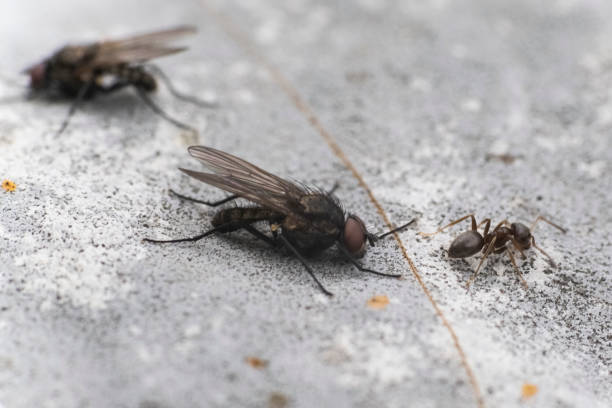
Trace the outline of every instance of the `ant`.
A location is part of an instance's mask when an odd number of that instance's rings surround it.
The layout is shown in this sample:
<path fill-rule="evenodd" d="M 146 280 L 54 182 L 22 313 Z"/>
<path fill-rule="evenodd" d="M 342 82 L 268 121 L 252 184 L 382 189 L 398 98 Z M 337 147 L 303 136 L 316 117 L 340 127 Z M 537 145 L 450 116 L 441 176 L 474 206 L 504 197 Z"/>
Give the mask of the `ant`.
<path fill-rule="evenodd" d="M 526 259 L 524 252 L 532 246 L 548 258 L 553 267 L 557 267 L 554 261 L 544 250 L 537 246 L 532 232 L 539 221 L 544 221 L 566 234 L 566 229 L 539 215 L 529 228 L 521 223 L 511 223 L 506 219 L 502 221 L 489 233 L 491 219 L 487 218 L 477 224 L 473 213 L 456 220 L 432 233 L 418 233 L 425 237 L 430 237 L 471 217 L 472 227 L 455 238 L 448 250 L 449 258 L 465 258 L 476 254 L 482 250 L 483 254 L 476 270 L 468 281 L 466 286 L 468 290 L 478 274 L 483 262 L 492 252 L 498 254 L 505 252 L 507 253 L 524 288 L 527 289 L 528 286 L 522 274 L 518 268 L 509 242 L 521 254 L 522 258 Z M 477 229 L 484 224 L 484 233 L 480 234 Z"/>

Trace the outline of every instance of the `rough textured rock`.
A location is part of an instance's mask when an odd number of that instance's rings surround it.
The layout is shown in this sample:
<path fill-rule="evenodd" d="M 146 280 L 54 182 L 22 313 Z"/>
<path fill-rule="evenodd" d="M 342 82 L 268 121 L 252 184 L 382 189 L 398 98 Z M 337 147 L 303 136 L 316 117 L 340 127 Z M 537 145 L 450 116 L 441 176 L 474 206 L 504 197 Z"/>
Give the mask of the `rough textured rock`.
<path fill-rule="evenodd" d="M 378 270 L 405 275 L 401 281 L 359 273 L 332 250 L 311 263 L 334 298 L 322 295 L 297 260 L 240 234 L 169 246 L 142 244 L 141 237 L 182 237 L 206 230 L 214 210 L 170 197 L 168 188 L 204 198 L 222 198 L 224 193 L 183 176 L 176 167 L 201 168 L 185 151 L 194 142 L 227 150 L 280 175 L 327 188 L 340 181 L 337 196 L 375 232 L 387 228 L 366 193 L 262 62 L 227 32 L 233 25 L 245 33 L 255 53 L 264 57 L 294 86 L 366 181 L 394 224 L 418 216 L 418 224 L 399 234 L 425 285 L 455 332 L 487 407 L 606 407 L 612 405 L 610 381 L 610 268 L 612 217 L 610 202 L 612 46 L 611 6 L 605 1 L 460 1 L 410 2 L 377 0 L 260 2 L 238 1 L 49 2 L 7 0 L 0 5 L 1 97 L 22 94 L 19 70 L 67 42 L 87 41 L 185 23 L 198 25 L 198 36 L 184 41 L 191 50 L 159 62 L 179 88 L 220 103 L 218 109 L 204 110 L 175 100 L 162 88 L 155 98 L 162 107 L 200 130 L 197 139 L 158 119 L 129 90 L 86 102 L 62 137 L 53 136 L 69 106 L 61 101 L 5 100 L 0 106 L 0 178 L 16 182 L 16 192 L 0 192 L 0 407 L 314 407 L 478 407 L 477 395 L 450 335 L 392 238 L 370 249 L 363 261 Z M 445 252 L 453 238 L 468 227 L 468 222 L 428 240 L 417 235 L 471 212 L 481 219 L 531 222 L 539 213 L 568 228 L 565 235 L 542 223 L 534 232 L 538 242 L 560 265 L 557 270 L 533 249 L 519 263 L 530 289 L 521 288 L 507 256 L 492 255 L 468 294 L 464 287 L 478 260 L 449 260 Z M 391 303 L 377 310 L 366 305 L 374 295 L 387 295 Z M 538 386 L 534 397 L 520 397 L 525 383 Z M 245 362 L 248 356 L 267 361 L 261 368 Z M 210 11 L 218 10 L 230 23 Z"/>

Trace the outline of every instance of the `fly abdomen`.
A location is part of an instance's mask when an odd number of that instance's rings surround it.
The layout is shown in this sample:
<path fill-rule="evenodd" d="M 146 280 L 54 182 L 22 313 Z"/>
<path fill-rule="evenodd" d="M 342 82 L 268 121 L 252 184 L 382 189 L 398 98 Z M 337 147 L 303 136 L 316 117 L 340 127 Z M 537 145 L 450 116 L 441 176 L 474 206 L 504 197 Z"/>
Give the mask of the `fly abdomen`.
<path fill-rule="evenodd" d="M 118 68 L 117 76 L 122 80 L 137 87 L 149 92 L 155 90 L 157 86 L 155 78 L 141 67 L 135 66 L 131 66 L 123 65 Z"/>
<path fill-rule="evenodd" d="M 234 231 L 259 221 L 280 221 L 285 216 L 267 208 L 251 207 L 237 207 L 233 208 L 224 209 L 216 213 L 211 222 L 214 228 L 222 227 L 217 231 L 222 232 L 229 232 Z"/>

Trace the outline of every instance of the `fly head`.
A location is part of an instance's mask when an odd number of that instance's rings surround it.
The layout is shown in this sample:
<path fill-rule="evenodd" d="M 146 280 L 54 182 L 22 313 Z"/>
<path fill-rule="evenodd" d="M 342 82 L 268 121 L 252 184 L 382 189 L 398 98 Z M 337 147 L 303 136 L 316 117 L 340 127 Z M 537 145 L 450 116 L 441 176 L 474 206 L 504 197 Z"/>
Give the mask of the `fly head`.
<path fill-rule="evenodd" d="M 29 68 L 25 71 L 30 77 L 30 87 L 34 90 L 38 90 L 46 88 L 48 84 L 48 62 L 44 61 Z"/>
<path fill-rule="evenodd" d="M 341 237 L 342 243 L 349 252 L 355 257 L 360 258 L 365 254 L 366 248 L 366 241 L 370 241 L 373 246 L 373 239 L 367 231 L 365 225 L 361 219 L 355 215 L 350 214 L 345 222 L 344 229 Z"/>

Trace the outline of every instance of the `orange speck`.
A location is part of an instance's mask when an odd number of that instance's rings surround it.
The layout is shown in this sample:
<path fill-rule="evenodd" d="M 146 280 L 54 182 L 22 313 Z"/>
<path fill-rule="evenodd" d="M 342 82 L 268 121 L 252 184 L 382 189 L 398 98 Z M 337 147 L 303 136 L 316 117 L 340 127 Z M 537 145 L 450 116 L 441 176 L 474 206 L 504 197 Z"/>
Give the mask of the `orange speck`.
<path fill-rule="evenodd" d="M 5 191 L 10 192 L 15 191 L 16 187 L 16 184 L 13 182 L 7 179 L 2 182 L 2 187 Z"/>
<path fill-rule="evenodd" d="M 268 362 L 259 358 L 250 356 L 245 358 L 245 361 L 250 365 L 255 368 L 260 369 L 266 367 L 268 364 Z"/>
<path fill-rule="evenodd" d="M 389 303 L 389 298 L 385 295 L 376 295 L 367 301 L 367 306 L 374 309 L 382 309 L 386 307 Z"/>
<path fill-rule="evenodd" d="M 538 388 L 536 385 L 532 384 L 525 383 L 522 387 L 522 395 L 523 399 L 527 399 L 532 397 L 538 392 Z"/>

